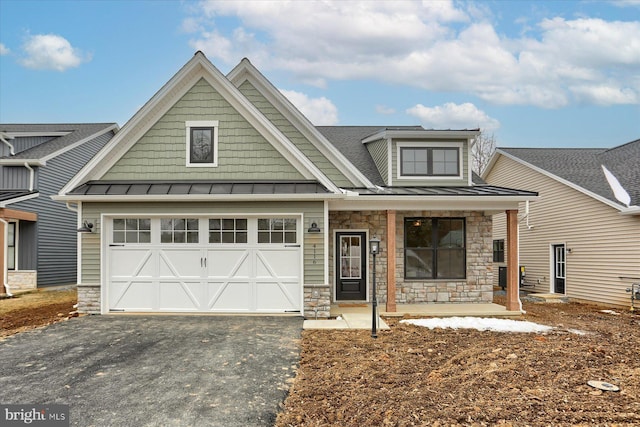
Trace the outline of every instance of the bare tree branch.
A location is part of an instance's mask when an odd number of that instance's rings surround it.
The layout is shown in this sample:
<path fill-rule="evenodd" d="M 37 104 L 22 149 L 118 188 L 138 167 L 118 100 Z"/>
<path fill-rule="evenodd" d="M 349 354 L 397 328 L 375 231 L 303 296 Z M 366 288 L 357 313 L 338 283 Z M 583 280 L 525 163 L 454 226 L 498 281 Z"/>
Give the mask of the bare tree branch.
<path fill-rule="evenodd" d="M 488 134 L 482 131 L 476 138 L 475 143 L 472 148 L 472 168 L 476 173 L 480 175 L 488 165 L 490 159 L 496 148 L 496 142 L 494 133 Z"/>

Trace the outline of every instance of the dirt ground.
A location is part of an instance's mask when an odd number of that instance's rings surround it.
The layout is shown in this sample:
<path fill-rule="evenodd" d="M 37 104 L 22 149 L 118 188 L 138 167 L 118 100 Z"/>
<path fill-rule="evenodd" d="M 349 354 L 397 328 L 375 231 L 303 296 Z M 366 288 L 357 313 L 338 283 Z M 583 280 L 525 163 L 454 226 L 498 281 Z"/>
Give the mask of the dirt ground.
<path fill-rule="evenodd" d="M 392 330 L 380 332 L 376 341 L 370 337 L 370 331 L 309 330 L 303 332 L 301 362 L 283 411 L 278 415 L 277 426 L 535 426 L 640 426 L 640 315 L 617 307 L 617 315 L 600 312 L 604 307 L 574 303 L 558 304 L 524 303 L 525 320 L 555 327 L 553 331 L 545 334 L 433 329 L 403 324 L 394 319 L 386 319 Z M 601 391 L 586 384 L 591 380 L 598 380 L 619 386 L 620 392 Z"/>
<path fill-rule="evenodd" d="M 614 315 L 600 311 L 605 307 L 575 303 L 549 304 L 525 302 L 526 315 L 521 319 L 555 327 L 554 331 L 542 334 L 522 333 L 481 332 L 473 330 L 430 329 L 401 323 L 395 318 L 387 318 L 392 330 L 379 332 L 377 340 L 372 339 L 369 331 L 312 330 L 303 332 L 300 368 L 276 423 L 278 427 L 301 426 L 494 426 L 640 426 L 640 315 L 616 307 Z M 67 319 L 74 310 L 76 295 L 74 290 L 64 291 L 40 291 L 0 301 L 0 337 Z M 602 391 L 587 385 L 589 380 L 599 380 L 619 386 L 619 392 Z"/>
<path fill-rule="evenodd" d="M 19 294 L 12 298 L 4 299 L 0 299 L 0 337 L 4 337 L 33 328 L 46 325 L 72 317 L 71 313 L 75 311 L 74 304 L 77 304 L 77 296 L 75 288 L 70 290 L 41 290 L 24 294 Z"/>

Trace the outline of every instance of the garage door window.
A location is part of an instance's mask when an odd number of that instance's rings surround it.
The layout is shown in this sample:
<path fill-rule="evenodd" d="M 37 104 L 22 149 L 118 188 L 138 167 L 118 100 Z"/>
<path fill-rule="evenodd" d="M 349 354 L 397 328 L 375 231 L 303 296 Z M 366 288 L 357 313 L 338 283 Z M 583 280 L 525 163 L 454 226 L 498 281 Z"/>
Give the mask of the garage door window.
<path fill-rule="evenodd" d="M 258 220 L 258 243 L 284 243 L 293 244 L 297 243 L 297 221 L 293 218 L 262 218 Z"/>
<path fill-rule="evenodd" d="M 198 236 L 199 220 L 196 218 L 165 218 L 161 220 L 161 243 L 198 243 Z"/>
<path fill-rule="evenodd" d="M 209 243 L 227 243 L 231 244 L 236 243 L 247 243 L 247 218 L 241 218 L 235 219 L 233 218 L 213 218 L 209 220 Z"/>
<path fill-rule="evenodd" d="M 151 239 L 151 220 L 148 218 L 117 218 L 113 220 L 113 243 L 150 243 Z"/>

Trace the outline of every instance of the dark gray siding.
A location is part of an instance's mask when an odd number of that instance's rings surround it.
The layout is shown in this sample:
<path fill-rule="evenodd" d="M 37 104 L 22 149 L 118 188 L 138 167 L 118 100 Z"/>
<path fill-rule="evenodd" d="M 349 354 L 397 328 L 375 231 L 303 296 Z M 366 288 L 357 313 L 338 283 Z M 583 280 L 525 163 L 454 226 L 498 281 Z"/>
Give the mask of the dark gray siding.
<path fill-rule="evenodd" d="M 67 152 L 47 161 L 47 165 L 40 170 L 40 184 L 38 188 L 40 194 L 37 198 L 28 200 L 11 205 L 13 208 L 36 212 L 38 216 L 37 229 L 37 256 L 38 286 L 44 286 L 77 283 L 77 250 L 76 213 L 67 209 L 65 203 L 52 200 L 50 196 L 58 193 L 61 188 L 110 140 L 114 133 L 108 133 Z"/>
<path fill-rule="evenodd" d="M 37 244 L 19 244 L 18 251 L 18 270 L 37 270 Z M 24 221 L 20 221 L 18 235 L 21 242 L 36 242 L 37 224 L 36 222 Z"/>
<path fill-rule="evenodd" d="M 16 154 L 49 141 L 59 137 L 56 136 L 42 136 L 38 137 L 18 137 L 8 141 L 14 146 L 15 154 Z M 6 148 L 6 144 L 4 144 Z"/>
<path fill-rule="evenodd" d="M 12 166 L 0 165 L 0 189 L 29 189 L 30 171 L 23 166 Z M 38 167 L 32 167 L 36 172 L 34 187 L 37 186 Z"/>

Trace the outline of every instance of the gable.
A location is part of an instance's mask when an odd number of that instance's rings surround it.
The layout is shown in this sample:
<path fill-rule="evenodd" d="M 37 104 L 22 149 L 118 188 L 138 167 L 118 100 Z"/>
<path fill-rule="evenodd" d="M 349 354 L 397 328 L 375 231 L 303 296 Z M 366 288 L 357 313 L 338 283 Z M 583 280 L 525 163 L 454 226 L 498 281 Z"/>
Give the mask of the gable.
<path fill-rule="evenodd" d="M 202 77 L 111 167 L 100 180 L 156 180 L 197 179 L 251 180 L 270 179 L 295 180 L 304 179 L 301 173 L 260 134 L 230 103 Z M 186 151 L 186 121 L 213 121 L 218 121 L 218 165 L 214 167 L 187 167 Z"/>
<path fill-rule="evenodd" d="M 332 181 L 338 186 L 343 187 L 352 186 L 351 181 L 325 156 L 284 116 L 256 89 L 254 85 L 246 79 L 238 88 L 243 95 L 272 123 Z"/>

